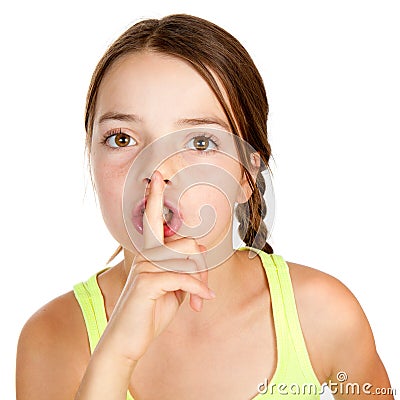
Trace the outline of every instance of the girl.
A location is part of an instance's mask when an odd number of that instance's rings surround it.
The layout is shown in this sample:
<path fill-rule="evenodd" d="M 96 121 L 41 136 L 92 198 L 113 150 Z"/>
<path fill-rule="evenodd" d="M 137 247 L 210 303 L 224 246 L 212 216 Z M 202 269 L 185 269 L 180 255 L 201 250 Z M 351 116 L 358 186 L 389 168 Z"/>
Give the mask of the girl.
<path fill-rule="evenodd" d="M 302 265 L 286 262 L 266 242 L 267 230 L 263 221 L 267 209 L 262 195 L 265 188 L 262 165 L 267 165 L 271 154 L 266 128 L 268 105 L 262 79 L 245 49 L 227 32 L 207 21 L 187 15 L 172 15 L 159 20 L 146 20 L 131 27 L 112 45 L 97 65 L 88 91 L 85 121 L 88 153 L 95 187 L 105 222 L 124 254 L 124 259 L 114 267 L 100 272 L 68 293 L 52 301 L 31 317 L 21 332 L 17 358 L 17 399 L 175 399 L 217 399 L 223 396 L 230 399 L 295 398 L 319 398 L 322 383 L 328 383 L 338 399 L 366 398 L 390 386 L 386 372 L 377 353 L 369 324 L 358 302 L 345 286 L 331 276 Z M 194 164 L 204 164 L 206 153 L 208 165 L 228 172 L 238 184 L 237 192 L 232 189 L 227 202 L 215 188 L 189 190 L 182 195 L 179 205 L 167 207 L 181 224 L 192 227 L 199 221 L 197 210 L 206 202 L 217 211 L 214 227 L 201 237 L 181 236 L 162 220 L 169 194 L 180 184 L 178 172 Z M 131 166 L 149 144 L 162 140 L 169 132 L 195 132 L 184 144 L 185 153 L 172 156 L 156 167 L 137 171 L 136 186 L 145 193 L 139 210 L 145 214 L 136 226 L 144 244 L 139 250 L 125 228 L 122 204 L 125 181 Z M 232 204 L 238 202 L 239 233 L 246 246 L 231 252 L 218 263 L 207 265 L 207 255 L 221 244 L 221 236 L 230 237 Z M 228 132 L 237 144 L 239 138 L 255 149 L 256 153 L 238 151 L 240 163 L 218 151 L 217 140 L 207 134 L 211 132 Z M 176 272 L 177 264 L 191 273 Z M 391 399 L 391 395 L 377 397 Z"/>

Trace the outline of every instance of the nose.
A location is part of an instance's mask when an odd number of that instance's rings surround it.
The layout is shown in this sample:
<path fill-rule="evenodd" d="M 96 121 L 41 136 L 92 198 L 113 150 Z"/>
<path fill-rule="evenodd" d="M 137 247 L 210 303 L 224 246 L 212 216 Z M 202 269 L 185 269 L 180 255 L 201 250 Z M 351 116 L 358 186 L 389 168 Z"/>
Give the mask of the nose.
<path fill-rule="evenodd" d="M 151 178 L 145 178 L 146 183 L 149 184 L 150 184 L 151 180 Z M 170 181 L 169 179 L 164 179 L 164 181 L 167 185 Z"/>
<path fill-rule="evenodd" d="M 174 177 L 179 171 L 184 166 L 182 158 L 180 154 L 175 154 L 162 162 L 156 169 L 160 172 L 163 178 L 164 182 L 168 185 L 173 185 L 171 184 L 177 185 L 176 180 L 180 178 Z M 148 185 L 151 181 L 151 176 L 154 171 L 148 170 L 145 176 L 144 181 Z"/>

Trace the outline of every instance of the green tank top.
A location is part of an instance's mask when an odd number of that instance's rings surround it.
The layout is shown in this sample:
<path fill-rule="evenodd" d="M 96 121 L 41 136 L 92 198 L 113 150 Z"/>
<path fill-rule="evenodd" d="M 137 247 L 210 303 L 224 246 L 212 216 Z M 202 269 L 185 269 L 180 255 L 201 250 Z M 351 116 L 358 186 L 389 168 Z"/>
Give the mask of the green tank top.
<path fill-rule="evenodd" d="M 263 264 L 269 284 L 276 338 L 277 356 L 277 363 L 275 373 L 270 381 L 261 382 L 257 389 L 258 394 L 250 400 L 281 399 L 319 399 L 322 392 L 322 387 L 312 368 L 299 321 L 293 290 L 288 267 L 282 256 L 275 254 L 268 254 L 260 250 L 245 245 L 237 250 L 251 250 L 257 253 Z M 107 325 L 107 320 L 103 297 L 97 282 L 97 276 L 100 272 L 91 277 L 88 281 L 80 283 L 74 286 L 74 293 L 82 311 L 86 326 L 90 347 L 92 353 Z M 134 400 L 132 396 L 128 390 L 126 400 Z"/>

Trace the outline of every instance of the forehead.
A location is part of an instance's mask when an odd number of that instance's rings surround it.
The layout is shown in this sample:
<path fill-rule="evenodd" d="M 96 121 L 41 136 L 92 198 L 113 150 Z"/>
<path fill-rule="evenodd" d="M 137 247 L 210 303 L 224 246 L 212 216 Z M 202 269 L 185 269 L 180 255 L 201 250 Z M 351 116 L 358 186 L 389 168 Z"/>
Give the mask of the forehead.
<path fill-rule="evenodd" d="M 151 52 L 141 52 L 127 55 L 116 61 L 104 77 L 99 89 L 96 103 L 95 118 L 104 113 L 109 112 L 134 113 L 144 121 L 157 119 L 160 123 L 186 117 L 200 116 L 213 114 L 227 122 L 225 114 L 221 105 L 206 81 L 200 75 L 189 63 L 172 56 Z M 214 75 L 228 105 L 227 99 L 222 86 Z"/>

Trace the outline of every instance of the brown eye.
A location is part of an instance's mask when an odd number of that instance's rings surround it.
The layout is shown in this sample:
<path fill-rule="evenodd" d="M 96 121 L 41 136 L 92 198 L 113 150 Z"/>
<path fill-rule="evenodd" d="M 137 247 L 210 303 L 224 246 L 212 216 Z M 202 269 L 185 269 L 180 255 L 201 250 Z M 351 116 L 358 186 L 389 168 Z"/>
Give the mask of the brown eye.
<path fill-rule="evenodd" d="M 218 146 L 215 141 L 208 137 L 204 135 L 200 135 L 194 137 L 188 142 L 193 144 L 192 145 L 188 147 L 193 150 L 196 150 L 202 153 L 206 153 L 211 152 L 217 149 L 219 147 Z"/>
<path fill-rule="evenodd" d="M 129 144 L 130 138 L 129 136 L 123 133 L 118 133 L 115 137 L 115 143 L 120 147 L 125 147 Z"/>
<path fill-rule="evenodd" d="M 194 145 L 197 150 L 204 150 L 208 148 L 209 142 L 208 138 L 204 137 L 205 136 L 202 136 L 194 138 Z"/>
<path fill-rule="evenodd" d="M 114 148 L 118 148 L 131 146 L 136 144 L 136 142 L 132 137 L 127 134 L 123 132 L 119 132 L 109 136 L 106 141 L 109 146 Z"/>

